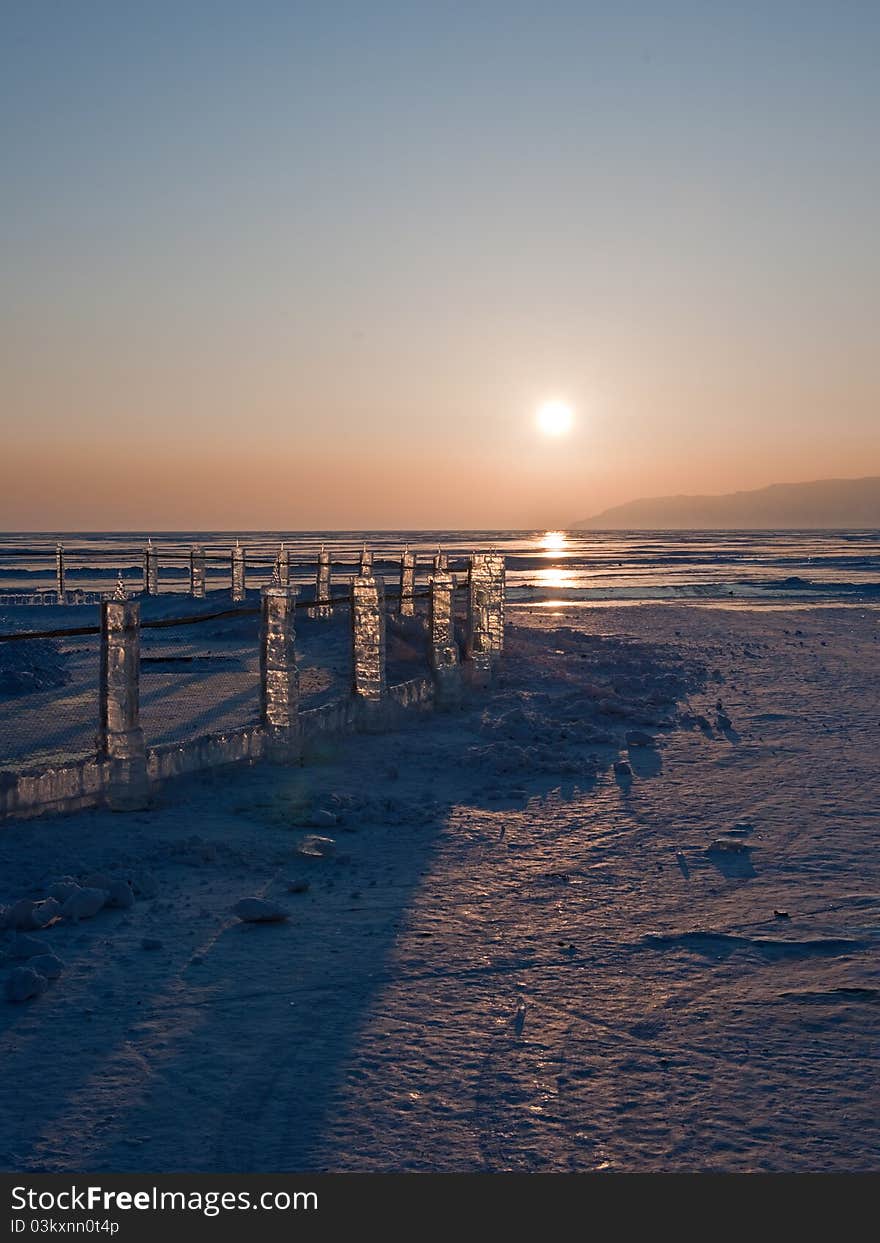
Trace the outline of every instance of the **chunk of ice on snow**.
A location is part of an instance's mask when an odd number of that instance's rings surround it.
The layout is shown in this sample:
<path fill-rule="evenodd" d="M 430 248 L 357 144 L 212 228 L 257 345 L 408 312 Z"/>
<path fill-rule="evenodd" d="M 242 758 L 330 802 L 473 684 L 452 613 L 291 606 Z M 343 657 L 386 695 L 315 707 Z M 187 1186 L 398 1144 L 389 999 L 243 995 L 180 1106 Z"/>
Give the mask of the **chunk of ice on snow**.
<path fill-rule="evenodd" d="M 16 967 L 6 981 L 6 994 L 8 999 L 13 1002 L 21 1002 L 37 996 L 44 992 L 48 985 L 46 977 L 29 967 Z"/>
<path fill-rule="evenodd" d="M 47 953 L 33 958 L 27 964 L 32 970 L 47 979 L 55 979 L 61 976 L 64 969 L 64 964 L 55 954 Z"/>
<path fill-rule="evenodd" d="M 81 919 L 90 918 L 98 913 L 105 906 L 108 896 L 107 890 L 96 888 L 82 888 L 68 898 L 61 909 L 62 917 L 76 922 Z"/>

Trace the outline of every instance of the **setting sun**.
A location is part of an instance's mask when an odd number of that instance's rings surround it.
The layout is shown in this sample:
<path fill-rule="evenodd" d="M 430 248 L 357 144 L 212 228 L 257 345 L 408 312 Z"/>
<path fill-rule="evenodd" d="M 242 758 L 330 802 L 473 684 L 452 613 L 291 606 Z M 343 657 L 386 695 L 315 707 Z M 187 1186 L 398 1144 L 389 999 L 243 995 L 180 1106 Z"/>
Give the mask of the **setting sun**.
<path fill-rule="evenodd" d="M 537 413 L 536 419 L 539 429 L 547 436 L 558 437 L 564 435 L 570 431 L 573 423 L 573 412 L 571 406 L 559 401 L 548 401 L 541 405 Z"/>

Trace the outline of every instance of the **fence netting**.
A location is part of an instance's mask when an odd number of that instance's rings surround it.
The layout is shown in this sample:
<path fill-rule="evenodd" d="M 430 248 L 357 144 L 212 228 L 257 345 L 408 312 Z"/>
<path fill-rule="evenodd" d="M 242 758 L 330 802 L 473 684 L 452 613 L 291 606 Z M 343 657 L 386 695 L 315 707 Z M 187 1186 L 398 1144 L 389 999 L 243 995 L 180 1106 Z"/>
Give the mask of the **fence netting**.
<path fill-rule="evenodd" d="M 305 710 L 322 706 L 348 694 L 351 688 L 353 664 L 351 646 L 351 611 L 347 599 L 336 598 L 330 615 L 311 617 L 306 607 L 296 609 L 294 625 L 296 633 L 295 645 L 299 675 L 300 707 Z"/>
<path fill-rule="evenodd" d="M 99 720 L 99 636 L 93 635 L 0 642 L 0 768 L 50 767 L 95 754 Z"/>
<path fill-rule="evenodd" d="M 256 602 L 235 606 L 229 602 L 225 611 L 204 616 L 151 616 L 145 607 L 140 630 L 140 719 L 147 747 L 181 743 L 207 735 L 233 732 L 259 723 L 261 711 L 260 670 L 261 611 Z M 96 754 L 99 725 L 100 635 L 74 634 L 69 627 L 43 636 L 0 640 L 0 768 L 21 771 L 44 769 Z M 314 610 L 314 588 L 303 589 L 294 619 L 301 708 L 306 711 L 346 697 L 352 690 L 352 612 L 347 586 L 333 584 L 330 610 Z M 387 575 L 386 677 L 389 686 L 430 675 L 426 621 L 429 609 L 427 575 L 415 581 L 414 617 L 399 616 L 399 584 Z M 453 602 L 457 634 L 462 638 L 466 599 L 460 572 Z M 12 614 L 3 614 L 0 629 L 14 631 Z"/>
<path fill-rule="evenodd" d="M 183 741 L 213 733 L 224 733 L 257 724 L 260 718 L 260 671 L 259 648 L 260 620 L 257 610 L 246 610 L 237 615 L 199 620 L 193 624 L 162 625 L 158 627 L 145 623 L 141 627 L 140 714 L 146 745 L 151 746 Z"/>
<path fill-rule="evenodd" d="M 386 679 L 389 686 L 427 676 L 431 673 L 428 654 L 428 642 L 423 623 L 426 601 L 419 598 L 415 599 L 416 617 L 402 618 L 389 614 L 386 626 Z"/>

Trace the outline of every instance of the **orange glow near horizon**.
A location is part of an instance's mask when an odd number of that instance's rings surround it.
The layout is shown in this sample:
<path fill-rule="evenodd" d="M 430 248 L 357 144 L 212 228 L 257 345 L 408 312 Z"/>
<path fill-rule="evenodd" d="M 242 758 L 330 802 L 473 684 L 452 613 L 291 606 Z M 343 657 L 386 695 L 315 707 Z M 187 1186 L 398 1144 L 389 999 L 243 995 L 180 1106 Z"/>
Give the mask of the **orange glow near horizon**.
<path fill-rule="evenodd" d="M 6 140 L 0 297 L 0 531 L 530 531 L 536 559 L 542 533 L 592 523 L 637 500 L 722 495 L 789 483 L 880 476 L 877 216 L 880 5 L 793 5 L 635 6 L 560 5 L 548 13 L 496 2 L 483 5 L 259 5 L 224 5 L 223 21 L 206 21 L 198 6 L 84 5 L 73 20 L 46 23 L 42 5 L 6 5 Z"/>

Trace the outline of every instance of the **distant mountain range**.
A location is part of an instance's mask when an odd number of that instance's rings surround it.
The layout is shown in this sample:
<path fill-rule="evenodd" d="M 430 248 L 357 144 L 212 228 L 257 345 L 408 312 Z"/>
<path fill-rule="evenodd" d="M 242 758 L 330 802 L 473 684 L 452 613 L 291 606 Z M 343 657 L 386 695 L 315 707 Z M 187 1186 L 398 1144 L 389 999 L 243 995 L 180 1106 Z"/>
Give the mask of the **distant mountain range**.
<path fill-rule="evenodd" d="M 833 479 L 791 484 L 777 484 L 757 490 L 717 495 L 683 495 L 640 499 L 607 509 L 591 517 L 574 523 L 572 529 L 645 529 L 649 530 L 700 529 L 759 529 L 880 528 L 880 476 L 857 479 Z"/>

